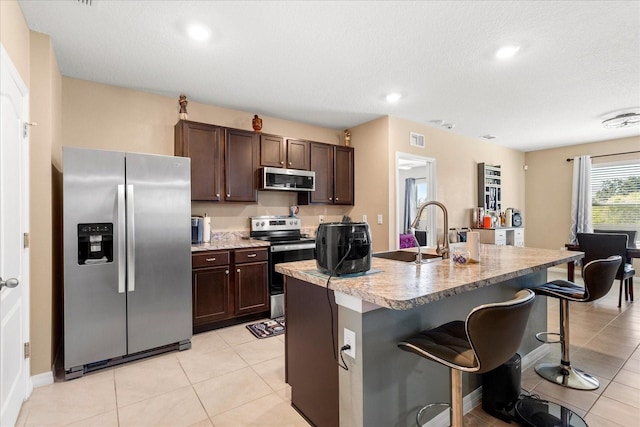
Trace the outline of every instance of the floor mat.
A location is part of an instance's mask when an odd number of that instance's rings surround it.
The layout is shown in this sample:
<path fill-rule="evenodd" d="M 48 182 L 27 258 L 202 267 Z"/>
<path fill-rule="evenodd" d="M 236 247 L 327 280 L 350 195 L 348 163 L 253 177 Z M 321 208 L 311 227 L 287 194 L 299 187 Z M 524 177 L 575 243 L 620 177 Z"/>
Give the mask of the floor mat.
<path fill-rule="evenodd" d="M 255 336 L 260 339 L 280 335 L 285 332 L 285 320 L 283 316 L 278 318 L 272 319 L 252 324 L 246 326 L 249 331 Z"/>

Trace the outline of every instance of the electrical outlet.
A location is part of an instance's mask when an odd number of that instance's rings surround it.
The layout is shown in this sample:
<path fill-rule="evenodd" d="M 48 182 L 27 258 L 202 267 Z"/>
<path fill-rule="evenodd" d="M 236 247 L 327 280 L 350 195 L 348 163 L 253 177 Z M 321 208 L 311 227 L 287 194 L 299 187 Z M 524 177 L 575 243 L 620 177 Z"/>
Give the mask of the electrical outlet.
<path fill-rule="evenodd" d="M 319 221 L 320 223 L 324 223 L 324 215 L 319 215 Z"/>
<path fill-rule="evenodd" d="M 367 220 L 367 216 L 368 215 L 364 214 L 362 216 L 362 222 L 365 222 L 366 224 Z"/>
<path fill-rule="evenodd" d="M 344 327 L 343 341 L 343 345 L 349 345 L 350 349 L 344 351 L 343 353 L 351 358 L 355 359 L 356 355 L 356 336 L 354 332 Z"/>
<path fill-rule="evenodd" d="M 377 223 L 379 224 L 383 224 L 383 216 L 382 214 L 378 214 L 377 217 Z"/>

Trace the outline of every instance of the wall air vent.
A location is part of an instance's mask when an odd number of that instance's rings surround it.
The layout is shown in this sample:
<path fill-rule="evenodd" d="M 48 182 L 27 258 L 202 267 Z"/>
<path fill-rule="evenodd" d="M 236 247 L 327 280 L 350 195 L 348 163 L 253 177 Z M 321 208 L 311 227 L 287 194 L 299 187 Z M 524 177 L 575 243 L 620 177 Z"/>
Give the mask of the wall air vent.
<path fill-rule="evenodd" d="M 413 146 L 421 148 L 425 148 L 425 136 L 421 134 L 410 132 L 410 145 Z"/>

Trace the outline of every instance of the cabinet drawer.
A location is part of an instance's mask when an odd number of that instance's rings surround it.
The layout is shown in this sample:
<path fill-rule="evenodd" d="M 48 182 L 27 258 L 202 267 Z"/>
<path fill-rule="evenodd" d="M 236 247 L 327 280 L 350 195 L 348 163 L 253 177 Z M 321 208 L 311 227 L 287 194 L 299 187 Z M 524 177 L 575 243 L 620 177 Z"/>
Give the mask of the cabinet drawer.
<path fill-rule="evenodd" d="M 230 255 L 229 251 L 222 251 L 218 252 L 209 252 L 198 254 L 192 254 L 192 267 L 195 268 L 213 266 L 217 266 L 226 265 L 230 264 Z"/>
<path fill-rule="evenodd" d="M 251 249 L 237 249 L 235 252 L 235 260 L 236 264 L 241 263 L 262 261 L 266 261 L 268 258 L 268 253 L 266 248 L 253 248 Z"/>

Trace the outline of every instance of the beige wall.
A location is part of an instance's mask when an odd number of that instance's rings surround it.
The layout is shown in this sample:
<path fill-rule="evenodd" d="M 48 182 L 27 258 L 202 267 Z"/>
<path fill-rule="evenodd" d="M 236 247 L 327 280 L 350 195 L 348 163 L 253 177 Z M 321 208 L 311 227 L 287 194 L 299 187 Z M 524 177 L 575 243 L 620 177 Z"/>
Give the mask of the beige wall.
<path fill-rule="evenodd" d="M 70 146 L 171 155 L 174 153 L 174 126 L 178 120 L 178 95 L 174 98 L 136 91 L 87 81 L 63 77 L 63 145 Z M 248 217 L 260 215 L 289 215 L 289 206 L 297 203 L 296 195 L 285 192 L 258 192 L 258 204 L 244 204 L 193 202 L 192 213 L 199 216 L 205 213 L 212 217 L 212 230 L 217 231 L 248 229 Z M 342 135 L 341 131 L 269 117 L 263 116 L 263 132 L 327 143 L 338 144 Z M 191 101 L 187 108 L 190 120 L 247 130 L 252 130 L 251 121 L 254 113 L 234 110 L 198 103 Z M 336 221 L 349 211 L 348 207 L 322 206 L 302 206 L 300 210 L 303 226 L 314 227 L 319 223 L 319 215 L 325 215 L 325 221 Z"/>
<path fill-rule="evenodd" d="M 389 117 L 383 117 L 355 127 L 351 129 L 352 136 L 351 140 L 354 151 L 355 174 L 354 183 L 355 203 L 350 215 L 353 221 L 362 221 L 362 216 L 366 214 L 371 232 L 374 252 L 387 250 L 389 246 L 388 226 L 389 218 L 389 168 L 387 167 L 389 154 L 388 140 L 389 126 Z M 383 214 L 383 225 L 377 224 L 377 214 Z"/>
<path fill-rule="evenodd" d="M 571 221 L 570 216 L 573 166 L 573 162 L 567 162 L 566 159 L 582 155 L 589 155 L 593 156 L 640 150 L 640 137 L 627 138 L 569 146 L 525 153 L 525 161 L 528 167 L 526 174 L 526 205 L 530 208 L 524 216 L 524 222 L 526 229 L 527 246 L 558 249 L 563 247 L 568 240 Z M 632 159 L 640 159 L 640 154 L 635 155 L 615 156 L 593 159 L 593 163 Z"/>
<path fill-rule="evenodd" d="M 38 124 L 30 128 L 30 225 L 31 241 L 30 254 L 31 264 L 30 273 L 31 305 L 31 335 L 32 349 L 31 372 L 35 374 L 50 371 L 52 366 L 52 237 L 52 186 L 51 157 L 52 149 L 60 140 L 60 87 L 61 77 L 49 36 L 31 31 L 31 49 L 30 120 Z"/>
<path fill-rule="evenodd" d="M 23 14 L 17 1 L 13 0 L 0 0 L 0 41 L 8 53 L 26 85 L 29 85 L 29 72 L 30 67 L 29 63 L 30 59 L 29 50 L 29 31 Z"/>
<path fill-rule="evenodd" d="M 515 207 L 525 211 L 525 196 L 524 153 L 480 140 L 465 137 L 425 125 L 393 117 L 384 117 L 352 128 L 352 142 L 355 149 L 356 168 L 355 172 L 356 202 L 350 214 L 354 220 L 360 221 L 365 213 L 371 228 L 375 252 L 397 247 L 396 220 L 396 153 L 401 152 L 435 159 L 437 175 L 437 199 L 447 207 L 450 227 L 470 227 L 472 210 L 477 204 L 477 164 L 483 162 L 502 166 L 503 180 L 503 207 Z M 410 131 L 425 135 L 426 147 L 422 149 L 409 145 Z M 442 232 L 442 216 L 438 214 L 439 236 Z M 377 214 L 383 214 L 383 225 L 377 224 Z"/>

